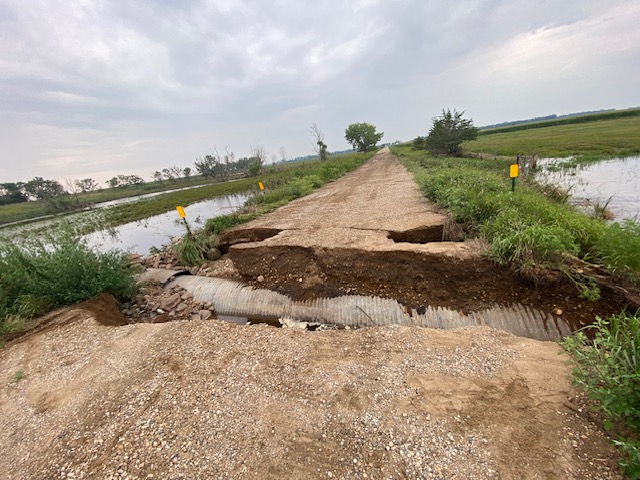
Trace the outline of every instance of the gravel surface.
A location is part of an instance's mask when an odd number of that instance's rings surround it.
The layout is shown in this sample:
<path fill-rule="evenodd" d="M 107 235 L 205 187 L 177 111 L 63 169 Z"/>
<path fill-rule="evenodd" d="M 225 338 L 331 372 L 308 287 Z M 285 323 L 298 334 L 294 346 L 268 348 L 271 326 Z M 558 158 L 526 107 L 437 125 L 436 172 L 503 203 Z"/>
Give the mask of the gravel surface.
<path fill-rule="evenodd" d="M 381 327 L 353 330 L 308 331 L 259 325 L 243 327 L 214 320 L 193 320 L 114 326 L 123 321 L 117 305 L 108 296 L 49 316 L 46 327 L 0 350 L 0 371 L 5 375 L 0 398 L 0 470 L 6 479 L 95 478 L 139 479 L 280 478 L 460 479 L 523 478 L 616 478 L 614 453 L 600 429 L 571 400 L 575 395 L 570 384 L 569 369 L 555 344 L 524 339 L 486 328 L 439 331 L 415 328 Z"/>

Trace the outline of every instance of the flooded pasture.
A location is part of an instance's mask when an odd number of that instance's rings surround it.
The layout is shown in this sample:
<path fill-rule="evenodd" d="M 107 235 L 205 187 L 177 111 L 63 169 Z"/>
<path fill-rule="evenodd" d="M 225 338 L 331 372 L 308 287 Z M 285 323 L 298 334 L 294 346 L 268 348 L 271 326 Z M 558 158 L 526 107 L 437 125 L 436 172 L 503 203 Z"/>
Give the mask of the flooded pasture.
<path fill-rule="evenodd" d="M 171 211 L 139 221 L 132 222 L 115 227 L 94 232 L 86 236 L 88 243 L 102 251 L 107 251 L 115 248 L 126 251 L 147 255 L 152 247 L 159 248 L 166 244 L 174 237 L 185 233 L 185 227 L 176 211 Z M 192 228 L 202 227 L 207 219 L 220 215 L 231 213 L 242 207 L 249 196 L 245 194 L 238 194 L 219 197 L 196 203 L 184 208 L 187 221 Z"/>
<path fill-rule="evenodd" d="M 556 185 L 563 188 L 569 189 L 571 203 L 588 211 L 595 206 L 606 206 L 613 215 L 613 221 L 621 221 L 625 219 L 640 220 L 640 157 L 629 157 L 603 161 L 593 164 L 579 165 L 574 169 L 548 169 L 558 164 L 564 159 L 541 159 L 539 165 L 546 167 L 537 176 L 538 180 L 544 183 Z"/>

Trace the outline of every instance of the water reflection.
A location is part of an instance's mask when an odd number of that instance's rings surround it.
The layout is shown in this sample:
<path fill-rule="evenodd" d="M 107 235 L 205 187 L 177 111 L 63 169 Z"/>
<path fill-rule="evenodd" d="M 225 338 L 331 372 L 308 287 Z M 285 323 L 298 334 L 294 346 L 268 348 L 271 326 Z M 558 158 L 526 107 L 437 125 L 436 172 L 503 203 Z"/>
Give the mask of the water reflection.
<path fill-rule="evenodd" d="M 575 169 L 565 170 L 556 170 L 552 167 L 563 159 L 541 159 L 539 166 L 547 167 L 536 177 L 539 181 L 570 189 L 571 203 L 578 206 L 598 205 L 602 206 L 608 203 L 608 209 L 614 214 L 614 220 L 619 221 L 626 219 L 640 220 L 640 157 L 629 157 L 598 162 L 594 164 L 579 165 Z"/>
<path fill-rule="evenodd" d="M 142 220 L 95 232 L 86 236 L 88 243 L 102 251 L 107 251 L 114 248 L 138 253 L 142 255 L 147 255 L 152 247 L 160 248 L 168 243 L 173 237 L 181 235 L 185 232 L 185 228 L 178 216 L 176 211 L 171 211 L 164 214 L 158 215 Z M 207 219 L 220 215 L 234 212 L 244 205 L 249 195 L 239 194 L 220 197 L 197 203 L 184 208 L 187 219 L 192 227 L 196 228 L 202 226 Z"/>

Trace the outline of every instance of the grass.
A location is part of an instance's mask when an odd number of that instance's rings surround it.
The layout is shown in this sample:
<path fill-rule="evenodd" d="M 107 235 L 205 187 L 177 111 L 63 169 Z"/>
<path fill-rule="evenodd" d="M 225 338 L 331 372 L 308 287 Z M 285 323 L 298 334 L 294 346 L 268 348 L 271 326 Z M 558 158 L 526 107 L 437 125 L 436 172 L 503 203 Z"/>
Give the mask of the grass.
<path fill-rule="evenodd" d="M 110 293 L 120 299 L 130 298 L 134 291 L 134 272 L 128 267 L 125 254 L 117 251 L 106 253 L 98 253 L 91 249 L 71 231 L 67 230 L 27 239 L 18 243 L 0 238 L 0 338 L 27 329 L 31 319 L 59 306 L 72 304 L 95 296 L 103 292 Z"/>
<path fill-rule="evenodd" d="M 514 156 L 520 154 L 532 155 L 537 154 L 541 157 L 565 157 L 574 156 L 583 161 L 589 161 L 607 158 L 621 157 L 640 154 L 640 116 L 595 121 L 587 123 L 561 125 L 545 128 L 527 129 L 479 136 L 477 140 L 463 144 L 464 152 L 482 152 L 489 157 L 496 153 L 505 156 Z"/>
<path fill-rule="evenodd" d="M 24 379 L 24 373 L 22 369 L 19 369 L 13 376 L 12 381 L 13 379 L 13 383 L 19 383 L 20 381 Z"/>
<path fill-rule="evenodd" d="M 514 193 L 510 191 L 509 162 L 505 160 L 462 158 L 435 158 L 422 151 L 414 151 L 408 146 L 392 146 L 393 153 L 412 171 L 421 190 L 427 198 L 450 210 L 454 220 L 463 225 L 467 236 L 483 236 L 489 244 L 487 255 L 499 264 L 512 266 L 527 278 L 539 280 L 538 272 L 553 270 L 570 274 L 570 256 L 575 256 L 591 263 L 602 265 L 614 274 L 622 276 L 636 283 L 640 284 L 640 226 L 632 221 L 609 225 L 598 219 L 585 216 L 561 201 L 563 196 L 553 193 L 549 195 L 536 184 L 520 182 Z M 592 284 L 587 279 L 573 275 L 584 295 L 593 298 Z"/>
<path fill-rule="evenodd" d="M 593 340 L 589 341 L 583 330 L 563 340 L 562 345 L 572 358 L 575 365 L 573 372 L 574 383 L 586 392 L 595 409 L 603 414 L 605 428 L 614 436 L 614 442 L 624 456 L 620 464 L 629 478 L 636 479 L 640 478 L 640 317 L 638 313 L 631 315 L 623 312 L 606 320 L 597 318 L 595 323 L 584 328 L 593 334 Z"/>

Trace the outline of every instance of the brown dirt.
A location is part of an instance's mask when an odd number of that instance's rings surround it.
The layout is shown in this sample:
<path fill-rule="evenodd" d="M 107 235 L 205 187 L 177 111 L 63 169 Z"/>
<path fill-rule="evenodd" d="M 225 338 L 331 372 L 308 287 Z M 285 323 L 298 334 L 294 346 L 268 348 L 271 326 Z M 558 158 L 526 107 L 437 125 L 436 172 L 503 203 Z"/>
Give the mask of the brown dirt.
<path fill-rule="evenodd" d="M 46 329 L 13 342 L 0 352 L 0 371 L 5 376 L 0 395 L 0 470 L 5 479 L 96 478 L 203 478 L 320 478 L 601 479 L 616 478 L 615 453 L 600 428 L 584 413 L 570 384 L 569 367 L 556 344 L 520 338 L 486 328 L 439 331 L 399 326 L 317 332 L 262 326 L 241 327 L 216 321 L 184 321 L 116 326 L 123 319 L 114 301 L 105 295 L 94 302 L 56 312 Z"/>

